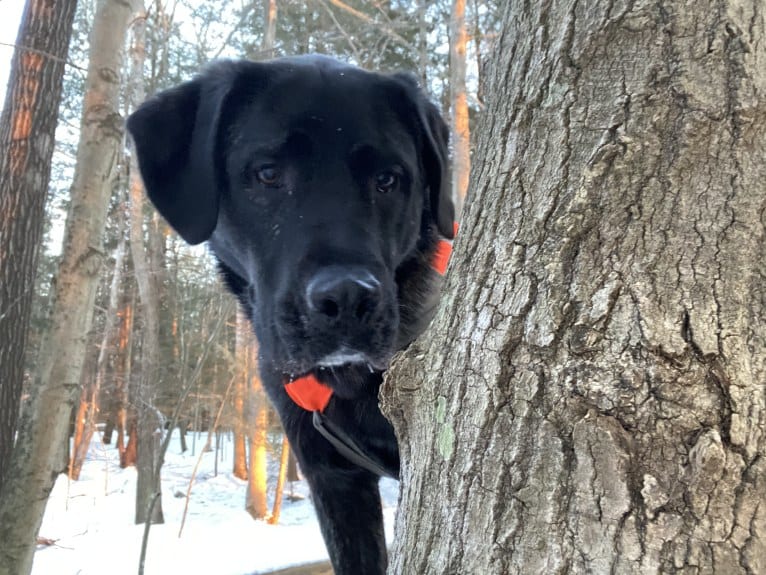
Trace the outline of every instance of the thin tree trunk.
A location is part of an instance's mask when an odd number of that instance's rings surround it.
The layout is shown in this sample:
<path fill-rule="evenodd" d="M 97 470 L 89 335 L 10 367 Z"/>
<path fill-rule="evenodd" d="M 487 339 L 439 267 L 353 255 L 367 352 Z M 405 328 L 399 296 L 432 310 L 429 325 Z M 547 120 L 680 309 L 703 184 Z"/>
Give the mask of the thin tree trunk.
<path fill-rule="evenodd" d="M 456 206 L 456 213 L 460 214 L 468 187 L 470 171 L 470 132 L 466 85 L 466 51 L 468 36 L 465 21 L 465 0 L 452 0 L 452 6 L 450 24 L 450 98 L 451 102 L 450 113 L 452 141 L 452 193 Z"/>
<path fill-rule="evenodd" d="M 186 434 L 188 427 L 188 421 L 184 419 L 179 421 L 177 426 L 179 434 L 181 453 L 185 453 L 188 449 L 186 438 Z"/>
<path fill-rule="evenodd" d="M 115 375 L 115 399 L 114 414 L 117 430 L 117 448 L 120 455 L 120 463 L 122 467 L 135 464 L 135 459 L 125 459 L 126 444 L 125 439 L 125 433 L 128 428 L 128 401 L 129 383 L 131 379 L 132 367 L 132 352 L 133 348 L 135 296 L 134 289 L 130 290 L 129 301 L 123 306 L 119 331 L 118 356 L 118 369 Z"/>
<path fill-rule="evenodd" d="M 257 403 L 255 419 L 251 425 L 251 431 L 249 439 L 250 453 L 248 479 L 248 487 L 246 501 L 246 509 L 254 519 L 262 519 L 266 517 L 268 512 L 267 499 L 267 434 L 268 412 L 265 397 L 260 397 Z M 260 386 L 259 378 L 253 376 L 253 380 L 258 380 L 258 386 Z"/>
<path fill-rule="evenodd" d="M 127 439 L 124 450 L 121 452 L 120 461 L 120 467 L 124 468 L 136 465 L 137 459 L 137 445 L 138 441 L 137 424 L 137 418 L 135 412 L 126 415 L 127 421 L 126 420 Z"/>
<path fill-rule="evenodd" d="M 109 361 L 111 345 L 115 338 L 116 324 L 127 244 L 125 232 L 125 216 L 122 204 L 118 208 L 118 221 L 117 225 L 118 243 L 115 253 L 115 262 L 109 292 L 109 298 L 104 322 L 103 333 L 95 370 L 96 374 L 93 384 L 83 388 L 78 416 L 77 425 L 81 425 L 81 432 L 75 435 L 70 463 L 70 479 L 77 480 L 86 457 L 91 440 L 95 429 L 96 417 L 99 411 L 99 400 Z"/>
<path fill-rule="evenodd" d="M 277 479 L 275 497 L 268 523 L 273 525 L 278 524 L 281 511 L 285 481 L 286 479 L 290 453 L 289 443 L 285 434 L 283 438 L 279 469 Z"/>
<path fill-rule="evenodd" d="M 402 453 L 402 487 L 390 574 L 486 573 L 751 574 L 766 572 L 766 228 L 766 28 L 762 1 L 628 3 L 555 1 L 508 3 L 487 86 L 487 110 L 479 127 L 474 177 L 441 307 L 427 335 L 414 343 L 389 371 L 383 405 L 395 425 Z"/>
<path fill-rule="evenodd" d="M 245 509 L 256 519 L 263 519 L 268 514 L 267 499 L 267 452 L 268 406 L 264 391 L 256 367 L 257 347 L 254 342 L 249 349 L 247 366 L 248 380 L 248 412 L 250 416 L 248 422 L 250 451 L 249 456 L 248 485 Z"/>
<path fill-rule="evenodd" d="M 7 92 L 0 122 L 0 488 L 5 483 L 17 430 L 35 275 L 42 238 L 45 208 L 64 71 L 77 0 L 28 0 L 23 15 L 12 60 Z"/>
<path fill-rule="evenodd" d="M 292 482 L 299 481 L 301 478 L 298 469 L 297 461 L 292 451 L 290 451 L 287 472 L 287 481 Z"/>
<path fill-rule="evenodd" d="M 79 479 L 81 467 L 87 455 L 87 447 L 85 442 L 86 430 L 92 411 L 92 402 L 94 399 L 93 388 L 93 384 L 89 382 L 85 382 L 81 387 L 80 397 L 75 416 L 73 438 L 68 460 L 68 473 L 70 481 Z"/>
<path fill-rule="evenodd" d="M 252 330 L 249 321 L 239 309 L 236 318 L 235 349 L 235 368 L 239 371 L 235 384 L 233 400 L 234 406 L 234 440 L 233 473 L 235 477 L 244 480 L 248 478 L 247 467 L 246 429 L 247 425 L 244 407 L 248 389 L 250 347 L 253 341 Z"/>
<path fill-rule="evenodd" d="M 136 410 L 136 445 L 138 474 L 136 500 L 136 523 L 144 523 L 147 519 L 147 510 L 151 507 L 154 513 L 150 520 L 154 523 L 162 523 L 162 499 L 156 495 L 160 492 L 159 475 L 159 449 L 161 438 L 162 423 L 154 403 L 159 372 L 159 304 L 156 290 L 151 277 L 143 241 L 143 212 L 144 190 L 137 173 L 137 166 L 131 166 L 131 250 L 141 303 L 143 322 L 141 350 L 141 369 L 136 381 L 136 391 L 133 403 Z"/>
<path fill-rule="evenodd" d="M 135 383 L 136 432 L 137 476 L 135 523 L 163 523 L 163 517 L 160 480 L 161 458 L 159 452 L 163 424 L 161 415 L 153 404 L 160 372 L 159 353 L 159 291 L 155 269 L 150 268 L 151 235 L 147 246 L 144 239 L 144 189 L 140 178 L 135 154 L 131 154 L 130 171 L 130 195 L 131 215 L 130 236 L 131 252 L 141 305 L 143 322 L 141 352 L 141 371 Z M 145 57 L 145 40 L 146 16 L 144 11 L 133 23 L 133 39 L 130 50 L 131 68 L 131 103 L 136 105 L 145 99 L 143 65 Z"/>
<path fill-rule="evenodd" d="M 261 50 L 262 54 L 262 58 L 274 57 L 274 51 L 276 35 L 276 28 L 278 9 L 276 0 L 263 0 L 264 4 L 265 23 L 263 40 Z"/>
<path fill-rule="evenodd" d="M 112 376 L 112 382 L 108 389 L 108 410 L 103 439 L 104 444 L 111 444 L 111 437 L 114 430 L 125 432 L 125 411 L 127 407 L 127 384 L 130 374 L 130 360 L 132 336 L 132 328 L 133 302 L 129 301 L 121 304 L 116 313 L 117 323 L 116 346 Z M 120 297 L 133 297 L 123 293 Z M 118 429 L 121 424 L 123 429 Z M 120 445 L 118 441 L 118 450 Z"/>
<path fill-rule="evenodd" d="M 421 86 L 428 87 L 429 52 L 428 33 L 427 12 L 429 0 L 418 0 L 417 7 L 418 29 L 418 69 Z"/>

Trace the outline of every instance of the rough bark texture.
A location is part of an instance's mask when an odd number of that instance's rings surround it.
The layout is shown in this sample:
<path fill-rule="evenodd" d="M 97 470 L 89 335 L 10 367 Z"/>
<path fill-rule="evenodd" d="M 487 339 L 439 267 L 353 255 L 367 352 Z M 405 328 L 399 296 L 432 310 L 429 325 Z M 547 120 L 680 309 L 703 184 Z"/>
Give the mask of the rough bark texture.
<path fill-rule="evenodd" d="M 45 200 L 47 196 L 59 104 L 61 99 L 64 70 L 76 7 L 76 0 L 31 0 L 26 3 L 12 61 L 7 93 L 0 123 L 0 486 L 6 474 L 17 428 L 35 275 L 43 230 Z"/>
<path fill-rule="evenodd" d="M 430 330 L 397 361 L 383 391 L 384 407 L 395 423 L 403 455 L 403 487 L 391 573 L 445 574 L 472 573 L 687 573 L 766 574 L 766 214 L 766 8 L 762 1 L 630 2 L 508 2 L 487 89 L 487 108 L 479 133 L 471 193 L 446 284 L 444 302 Z"/>
<path fill-rule="evenodd" d="M 30 570 L 35 539 L 42 517 L 48 495 L 54 483 L 67 447 L 71 413 L 81 384 L 83 367 L 99 277 L 104 255 L 102 242 L 106 213 L 123 136 L 122 119 L 119 113 L 120 77 L 124 40 L 130 9 L 122 0 L 103 0 L 99 5 L 92 32 L 90 56 L 76 164 L 61 260 L 57 271 L 49 329 L 43 338 L 38 359 L 38 369 L 9 469 L 6 492 L 0 504 L 0 538 L 4 543 L 3 567 L 18 575 Z"/>

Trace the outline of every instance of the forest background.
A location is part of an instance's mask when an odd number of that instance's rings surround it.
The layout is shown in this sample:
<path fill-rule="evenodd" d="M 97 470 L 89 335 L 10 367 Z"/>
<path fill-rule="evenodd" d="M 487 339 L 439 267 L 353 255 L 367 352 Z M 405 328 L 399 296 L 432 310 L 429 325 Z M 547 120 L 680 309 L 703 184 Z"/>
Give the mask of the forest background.
<path fill-rule="evenodd" d="M 9 87 L 35 67 L 33 44 L 61 36 L 63 72 L 59 99 L 56 88 L 39 92 L 37 105 L 58 110 L 48 178 L 37 178 L 36 189 L 28 194 L 45 200 L 31 213 L 26 246 L 40 245 L 25 262 L 27 273 L 22 273 L 12 239 L 3 237 L 3 289 L 0 299 L 0 356 L 24 361 L 0 361 L 0 486 L 6 495 L 33 482 L 46 497 L 58 472 L 77 482 L 94 436 L 117 449 L 120 467 L 138 466 L 135 521 L 162 522 L 161 471 L 168 436 L 153 431 L 179 429 L 182 449 L 188 432 L 209 432 L 209 437 L 229 437 L 234 447 L 228 462 L 236 476 L 249 483 L 243 503 L 254 519 L 278 519 L 278 505 L 268 509 L 266 491 L 280 492 L 286 477 L 296 479 L 278 423 L 260 387 L 255 360 L 257 344 L 231 298 L 221 287 L 212 258 L 201 248 L 187 248 L 145 200 L 121 122 L 145 97 L 190 78 L 209 61 L 223 57 L 258 59 L 314 52 L 329 54 L 373 70 L 413 72 L 450 122 L 453 137 L 455 201 L 461 203 L 467 187 L 470 156 L 470 126 L 482 112 L 482 70 L 498 28 L 500 1 L 311 0 L 198 1 L 194 0 L 50 2 L 27 1 L 17 41 L 2 45 L 3 64 L 12 62 Z M 2 506 L 0 535 L 11 571 L 31 566 L 28 541 L 40 526 L 44 502 L 28 506 L 22 497 L 4 497 L 19 504 Z M 9 88 L 4 107 L 3 124 L 17 126 L 37 111 Z M 3 26 L 12 26 L 23 3 L 3 1 Z M 12 150 L 3 166 L 4 186 L 14 178 L 16 154 Z M 270 457 L 283 463 L 270 486 L 266 469 Z M 4 234 L 12 228 L 12 210 L 6 209 Z"/>

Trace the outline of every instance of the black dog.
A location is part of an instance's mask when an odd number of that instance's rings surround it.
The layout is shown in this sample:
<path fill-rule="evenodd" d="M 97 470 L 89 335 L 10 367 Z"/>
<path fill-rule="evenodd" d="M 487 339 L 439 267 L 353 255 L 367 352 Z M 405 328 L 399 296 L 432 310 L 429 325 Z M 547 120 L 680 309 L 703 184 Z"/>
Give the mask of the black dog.
<path fill-rule="evenodd" d="M 336 575 L 384 574 L 387 562 L 378 485 L 379 475 L 398 476 L 399 456 L 393 429 L 379 410 L 376 396 L 391 355 L 407 346 L 428 324 L 438 297 L 439 274 L 433 268 L 444 238 L 453 237 L 453 210 L 448 181 L 448 131 L 436 108 L 429 103 L 410 76 L 374 74 L 318 55 L 259 62 L 223 62 L 212 65 L 196 79 L 162 93 L 142 105 L 128 120 L 147 193 L 164 218 L 192 245 L 208 240 L 227 284 L 249 314 L 260 344 L 259 368 L 265 388 L 277 410 L 310 488 Z"/>

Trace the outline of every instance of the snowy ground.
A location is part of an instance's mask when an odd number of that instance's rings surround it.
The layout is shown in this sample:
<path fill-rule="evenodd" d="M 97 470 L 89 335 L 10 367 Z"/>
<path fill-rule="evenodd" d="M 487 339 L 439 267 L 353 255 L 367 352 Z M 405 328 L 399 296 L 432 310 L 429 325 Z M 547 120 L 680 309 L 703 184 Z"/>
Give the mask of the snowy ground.
<path fill-rule="evenodd" d="M 285 496 L 279 525 L 272 526 L 263 521 L 254 521 L 244 509 L 245 483 L 231 476 L 231 444 L 227 438 L 223 443 L 224 461 L 219 460 L 218 475 L 214 476 L 215 451 L 204 453 L 191 493 L 188 513 L 182 536 L 178 536 L 190 476 L 205 440 L 204 435 L 197 440 L 197 455 L 181 454 L 177 437 L 171 443 L 162 472 L 164 524 L 151 526 L 145 575 L 176 573 L 211 573 L 217 575 L 246 575 L 267 572 L 276 568 L 321 560 L 327 557 L 305 483 L 297 481 L 291 488 L 305 498 L 299 501 L 291 501 Z M 50 497 L 39 536 L 55 541 L 54 545 L 37 547 L 32 575 L 136 575 L 143 527 L 133 525 L 136 475 L 135 469 L 119 469 L 117 451 L 111 446 L 103 446 L 96 435 L 79 481 L 69 482 L 64 474 L 60 476 Z M 398 485 L 394 480 L 381 480 L 387 539 L 391 540 Z M 284 495 L 292 491 L 289 483 Z"/>

